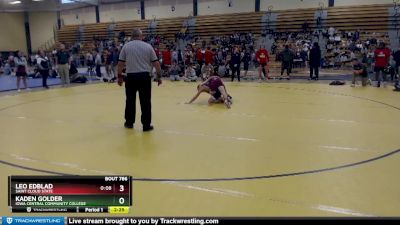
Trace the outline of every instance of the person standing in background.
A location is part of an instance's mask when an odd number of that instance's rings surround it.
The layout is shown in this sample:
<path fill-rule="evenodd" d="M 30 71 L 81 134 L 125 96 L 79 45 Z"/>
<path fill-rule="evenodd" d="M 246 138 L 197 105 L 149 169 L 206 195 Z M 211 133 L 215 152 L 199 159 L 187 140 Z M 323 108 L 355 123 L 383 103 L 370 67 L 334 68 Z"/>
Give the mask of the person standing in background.
<path fill-rule="evenodd" d="M 203 58 L 204 58 L 203 53 L 201 49 L 202 48 L 197 48 L 196 53 L 196 58 L 197 62 L 200 66 L 201 69 L 203 66 L 204 61 Z"/>
<path fill-rule="evenodd" d="M 389 64 L 391 52 L 386 46 L 384 42 L 380 43 L 378 48 L 376 49 L 374 53 L 375 57 L 375 77 L 377 84 L 378 89 L 381 85 L 381 82 L 383 82 L 383 86 L 385 87 L 387 78 L 386 74 L 384 70 Z"/>
<path fill-rule="evenodd" d="M 113 76 L 114 75 L 112 79 L 111 78 L 111 82 L 115 82 L 117 73 L 118 73 L 117 69 L 119 54 L 119 49 L 115 47 L 112 52 L 112 59 L 111 68 L 113 72 Z"/>
<path fill-rule="evenodd" d="M 102 59 L 100 52 L 95 51 L 94 56 L 95 54 L 95 58 L 94 62 L 96 67 L 95 72 L 96 70 L 96 75 L 98 79 L 101 79 L 102 75 L 101 71 Z"/>
<path fill-rule="evenodd" d="M 214 53 L 212 52 L 210 47 L 207 47 L 207 50 L 206 50 L 204 55 L 205 59 L 205 64 L 207 65 L 209 64 L 214 65 Z"/>
<path fill-rule="evenodd" d="M 69 72 L 70 58 L 70 54 L 66 51 L 64 43 L 60 45 L 60 49 L 61 50 L 57 51 L 55 59 L 56 59 L 56 64 L 58 68 L 58 72 L 60 77 L 61 77 L 61 81 L 62 87 L 68 87 L 70 84 Z"/>
<path fill-rule="evenodd" d="M 393 60 L 394 60 L 396 64 L 395 67 L 396 67 L 395 70 L 397 75 L 400 76 L 399 70 L 400 64 L 400 48 L 395 52 L 394 52 L 393 56 Z"/>
<path fill-rule="evenodd" d="M 171 67 L 172 61 L 172 55 L 171 51 L 169 47 L 167 47 L 167 49 L 161 53 L 162 55 L 162 68 L 168 75 L 169 69 Z"/>
<path fill-rule="evenodd" d="M 245 80 L 249 69 L 249 65 L 251 60 L 251 56 L 248 50 L 246 50 L 242 59 L 242 60 L 244 67 L 245 68 L 243 68 L 245 72 L 244 74 Z"/>
<path fill-rule="evenodd" d="M 20 87 L 20 82 L 22 78 L 24 86 L 24 87 L 26 90 L 30 90 L 27 86 L 27 77 L 28 63 L 26 59 L 21 51 L 17 51 L 17 53 L 15 57 L 14 56 L 14 61 L 16 69 L 17 84 L 17 88 L 18 92 L 21 92 Z"/>
<path fill-rule="evenodd" d="M 269 56 L 268 52 L 265 48 L 264 46 L 260 46 L 262 47 L 257 51 L 256 56 L 257 61 L 259 64 L 258 72 L 259 74 L 259 81 L 266 78 L 262 75 L 263 70 L 265 70 L 265 72 L 267 79 L 270 79 L 269 74 L 268 68 Z"/>
<path fill-rule="evenodd" d="M 360 62 L 359 61 L 357 58 L 353 58 L 352 60 L 353 72 L 352 82 L 351 87 L 355 87 L 356 85 L 356 79 L 357 77 L 361 77 L 363 87 L 367 86 L 368 75 L 367 68 L 365 65 Z"/>
<path fill-rule="evenodd" d="M 105 64 L 106 73 L 107 77 L 104 77 L 103 80 L 105 82 L 111 82 L 114 75 L 112 67 L 113 56 L 111 51 L 106 50 L 104 54 Z"/>
<path fill-rule="evenodd" d="M 49 89 L 48 85 L 47 84 L 47 79 L 49 75 L 50 66 L 50 62 L 48 58 L 43 50 L 39 50 L 39 55 L 37 58 L 37 62 L 38 68 L 42 78 L 42 84 L 43 88 Z"/>
<path fill-rule="evenodd" d="M 241 55 L 238 48 L 236 47 L 234 50 L 234 51 L 231 56 L 230 65 L 230 66 L 232 70 L 231 81 L 233 82 L 235 78 L 235 74 L 237 74 L 238 82 L 240 82 L 240 73 L 241 59 Z"/>
<path fill-rule="evenodd" d="M 161 75 L 161 67 L 157 56 L 152 46 L 142 41 L 143 37 L 142 31 L 139 29 L 134 29 L 132 35 L 133 40 L 124 45 L 120 53 L 118 67 L 118 85 L 122 86 L 125 81 L 126 102 L 125 111 L 125 128 L 130 129 L 134 127 L 136 111 L 136 93 L 139 92 L 139 96 L 142 114 L 141 119 L 143 127 L 143 132 L 151 131 L 155 128 L 151 125 L 152 120 L 151 97 L 151 85 L 152 80 L 150 75 L 153 67 L 156 69 L 156 80 L 160 86 L 162 84 Z M 127 77 L 123 78 L 122 71 L 126 68 Z"/>
<path fill-rule="evenodd" d="M 294 53 L 290 50 L 289 45 L 285 45 L 285 49 L 280 53 L 280 57 L 282 62 L 281 69 L 281 75 L 279 79 L 281 80 L 285 70 L 286 70 L 287 74 L 287 80 L 290 80 L 290 75 L 294 58 Z"/>
<path fill-rule="evenodd" d="M 321 62 L 321 52 L 319 44 L 316 41 L 310 51 L 309 61 L 310 71 L 310 76 L 309 80 L 318 80 L 319 78 L 319 69 Z M 315 73 L 315 78 L 314 76 Z"/>
<path fill-rule="evenodd" d="M 88 68 L 88 72 L 93 70 L 93 62 L 94 62 L 92 53 L 89 51 L 88 53 L 87 51 L 86 58 L 86 64 Z"/>

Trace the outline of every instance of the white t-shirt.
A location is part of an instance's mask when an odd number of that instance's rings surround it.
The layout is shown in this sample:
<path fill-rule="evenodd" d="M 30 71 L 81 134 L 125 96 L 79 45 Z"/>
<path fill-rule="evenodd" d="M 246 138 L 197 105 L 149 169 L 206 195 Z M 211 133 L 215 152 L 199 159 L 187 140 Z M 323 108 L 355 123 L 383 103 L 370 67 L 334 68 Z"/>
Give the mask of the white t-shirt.
<path fill-rule="evenodd" d="M 41 63 L 43 61 L 50 61 L 47 59 L 49 58 L 45 56 L 43 59 L 41 56 L 37 56 L 36 61 L 37 59 L 37 64 L 40 69 L 43 69 Z"/>
<path fill-rule="evenodd" d="M 335 34 L 335 28 L 331 27 L 330 26 L 328 33 L 329 31 L 329 35 L 332 36 Z"/>
<path fill-rule="evenodd" d="M 194 69 L 192 68 L 188 68 L 186 71 L 186 77 L 195 77 L 196 75 L 196 73 Z"/>
<path fill-rule="evenodd" d="M 95 64 L 97 65 L 101 65 L 102 64 L 101 55 L 99 54 L 97 54 L 95 60 Z"/>

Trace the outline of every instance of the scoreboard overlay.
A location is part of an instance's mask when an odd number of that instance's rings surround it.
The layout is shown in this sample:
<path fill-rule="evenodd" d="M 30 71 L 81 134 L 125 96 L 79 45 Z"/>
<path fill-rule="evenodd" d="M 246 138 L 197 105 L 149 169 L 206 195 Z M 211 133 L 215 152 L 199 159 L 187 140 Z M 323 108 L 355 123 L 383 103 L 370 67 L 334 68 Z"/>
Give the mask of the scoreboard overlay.
<path fill-rule="evenodd" d="M 8 176 L 8 206 L 16 213 L 20 212 L 23 213 L 29 212 L 36 213 L 52 213 L 50 212 L 58 213 L 62 212 L 79 213 L 127 213 L 132 205 L 132 189 L 131 176 Z"/>

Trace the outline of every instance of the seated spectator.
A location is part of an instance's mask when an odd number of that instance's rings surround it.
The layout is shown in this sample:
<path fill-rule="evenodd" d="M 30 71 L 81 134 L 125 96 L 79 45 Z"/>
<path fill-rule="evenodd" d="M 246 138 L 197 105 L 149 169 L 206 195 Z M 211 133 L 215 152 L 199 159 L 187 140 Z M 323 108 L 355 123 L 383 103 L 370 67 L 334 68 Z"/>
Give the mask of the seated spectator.
<path fill-rule="evenodd" d="M 342 68 L 349 60 L 347 55 L 343 54 L 343 56 L 342 54 L 340 58 L 341 66 Z"/>
<path fill-rule="evenodd" d="M 362 82 L 362 86 L 365 87 L 367 85 L 368 75 L 367 69 L 365 65 L 360 62 L 359 61 L 357 58 L 353 58 L 352 61 L 353 70 L 352 83 L 351 87 L 355 87 L 356 83 L 356 79 L 357 77 L 361 77 Z"/>
<path fill-rule="evenodd" d="M 335 28 L 331 27 L 330 27 L 328 31 L 329 36 L 333 37 L 336 31 Z"/>
<path fill-rule="evenodd" d="M 336 35 L 334 39 L 336 45 L 339 45 L 341 43 L 341 39 L 340 35 Z"/>
<path fill-rule="evenodd" d="M 334 56 L 340 55 L 341 51 L 339 47 L 336 47 L 333 52 L 334 54 Z"/>
<path fill-rule="evenodd" d="M 201 76 L 203 80 L 209 79 L 207 78 L 214 75 L 214 67 L 210 64 L 205 64 L 207 65 L 203 65 L 203 67 L 201 69 Z"/>
<path fill-rule="evenodd" d="M 218 67 L 218 76 L 222 77 L 226 76 L 226 71 L 227 73 L 226 69 L 226 65 L 225 64 L 221 62 Z"/>
<path fill-rule="evenodd" d="M 180 72 L 180 69 L 176 62 L 177 61 L 173 61 L 171 67 L 169 68 L 169 72 L 170 80 L 173 81 L 180 81 L 180 75 L 179 77 Z"/>
<path fill-rule="evenodd" d="M 329 52 L 333 50 L 333 45 L 332 44 L 328 44 L 327 47 L 327 51 Z"/>
<path fill-rule="evenodd" d="M 87 82 L 87 78 L 83 75 L 79 74 L 77 68 L 75 64 L 75 62 L 71 62 L 70 68 L 69 70 L 69 74 L 71 83 L 85 83 Z"/>
<path fill-rule="evenodd" d="M 195 70 L 193 69 L 193 65 L 191 64 L 189 64 L 185 72 L 185 74 L 184 81 L 187 82 L 196 82 L 198 78 L 197 78 Z"/>
<path fill-rule="evenodd" d="M 7 62 L 4 67 L 3 69 L 3 73 L 6 75 L 11 75 L 12 73 L 12 69 L 10 63 Z"/>

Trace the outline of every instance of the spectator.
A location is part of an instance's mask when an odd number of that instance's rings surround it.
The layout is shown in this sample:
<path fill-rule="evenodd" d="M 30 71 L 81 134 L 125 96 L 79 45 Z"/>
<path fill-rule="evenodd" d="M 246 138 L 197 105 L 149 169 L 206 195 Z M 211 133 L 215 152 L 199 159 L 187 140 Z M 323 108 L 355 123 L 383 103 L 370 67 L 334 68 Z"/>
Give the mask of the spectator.
<path fill-rule="evenodd" d="M 118 48 L 114 48 L 112 52 L 112 56 L 111 69 L 113 73 L 114 76 L 113 77 L 111 80 L 111 82 L 115 82 L 115 81 L 117 78 L 117 72 L 118 74 L 117 68 L 119 55 L 119 51 Z"/>
<path fill-rule="evenodd" d="M 391 52 L 386 46 L 384 42 L 380 43 L 378 48 L 376 49 L 374 53 L 375 57 L 375 78 L 377 83 L 377 87 L 381 87 L 381 83 L 383 80 L 383 85 L 385 88 L 387 78 L 384 70 L 386 66 L 388 66 L 390 58 Z"/>
<path fill-rule="evenodd" d="M 328 30 L 328 33 L 330 37 L 333 37 L 336 31 L 334 27 L 330 27 Z"/>
<path fill-rule="evenodd" d="M 397 75 L 400 75 L 399 71 L 400 63 L 400 48 L 398 48 L 398 49 L 393 55 L 393 60 L 394 60 L 396 64 L 395 68 Z"/>
<path fill-rule="evenodd" d="M 86 64 L 88 68 L 88 71 L 91 71 L 93 68 L 94 61 L 93 56 L 90 52 L 87 52 L 86 57 Z"/>
<path fill-rule="evenodd" d="M 231 57 L 230 64 L 230 68 L 231 66 L 232 72 L 231 80 L 233 83 L 236 73 L 238 80 L 239 83 L 240 81 L 240 73 L 241 59 L 241 55 L 238 48 L 235 48 L 235 49 Z"/>
<path fill-rule="evenodd" d="M 169 67 L 171 66 L 172 62 L 172 54 L 169 48 L 166 49 L 166 50 L 162 52 L 162 66 L 163 64 L 162 68 L 166 71 L 169 71 Z"/>
<path fill-rule="evenodd" d="M 203 65 L 203 61 L 204 61 L 203 57 L 204 58 L 202 50 L 199 48 L 196 50 L 196 58 L 197 62 L 200 66 L 201 68 Z"/>
<path fill-rule="evenodd" d="M 103 79 L 104 82 L 111 82 L 114 77 L 115 77 L 113 68 L 112 63 L 113 65 L 113 55 L 111 51 L 106 50 L 104 54 L 105 63 L 106 75 Z"/>
<path fill-rule="evenodd" d="M 341 41 L 341 37 L 338 33 L 334 38 L 335 44 L 338 45 L 340 44 L 342 40 Z"/>
<path fill-rule="evenodd" d="M 11 75 L 12 73 L 11 62 L 9 61 L 12 61 L 8 59 L 5 64 L 3 70 L 4 74 L 7 75 Z"/>
<path fill-rule="evenodd" d="M 362 85 L 364 88 L 367 84 L 368 76 L 367 67 L 363 64 L 356 58 L 353 58 L 352 60 L 353 70 L 352 87 L 355 87 L 356 83 L 356 77 L 360 76 L 362 81 Z"/>
<path fill-rule="evenodd" d="M 319 70 L 321 59 L 321 51 L 318 43 L 316 42 L 315 42 L 312 49 L 311 48 L 310 55 L 309 65 L 310 67 L 310 76 L 309 80 L 318 80 L 319 78 Z M 315 73 L 315 78 L 314 76 Z"/>
<path fill-rule="evenodd" d="M 96 68 L 95 71 L 96 71 L 96 75 L 98 79 L 101 79 L 102 75 L 101 70 L 102 61 L 101 54 L 99 52 L 95 51 L 94 53 L 95 57 L 94 63 Z"/>
<path fill-rule="evenodd" d="M 261 74 L 264 69 L 266 74 L 267 79 L 271 79 L 270 78 L 268 74 L 269 71 L 268 70 L 269 55 L 267 50 L 266 50 L 264 46 L 260 46 L 262 47 L 257 51 L 256 56 L 257 61 L 259 64 L 258 72 L 259 74 L 259 81 L 263 80 L 261 79 L 265 79 Z"/>
<path fill-rule="evenodd" d="M 40 74 L 42 78 L 42 86 L 47 89 L 49 89 L 48 85 L 47 84 L 47 79 L 49 75 L 50 66 L 50 62 L 48 58 L 43 50 L 39 50 L 39 54 L 36 60 L 37 60 L 38 69 Z"/>
<path fill-rule="evenodd" d="M 222 62 L 221 62 L 218 67 L 218 76 L 223 77 L 226 75 L 226 65 Z"/>
<path fill-rule="evenodd" d="M 251 56 L 249 51 L 245 51 L 244 55 L 243 56 L 242 61 L 244 66 L 243 70 L 244 68 L 245 74 L 244 72 L 244 77 L 246 77 L 249 69 L 249 65 L 251 60 Z"/>
<path fill-rule="evenodd" d="M 178 62 L 178 53 L 175 49 L 172 53 L 172 61 Z"/>
<path fill-rule="evenodd" d="M 60 49 L 56 54 L 56 64 L 58 68 L 58 72 L 61 78 L 61 81 L 62 87 L 68 87 L 70 83 L 69 74 L 69 67 L 71 60 L 70 54 L 65 50 L 65 45 L 63 44 L 60 45 Z"/>
<path fill-rule="evenodd" d="M 201 68 L 201 72 L 202 80 L 205 80 L 214 75 L 214 67 L 210 64 L 206 64 Z"/>
<path fill-rule="evenodd" d="M 21 79 L 22 79 L 24 86 L 24 87 L 26 90 L 30 90 L 27 86 L 27 78 L 28 64 L 26 59 L 21 51 L 17 51 L 16 55 L 14 58 L 14 60 L 16 68 L 17 86 L 18 93 L 19 92 L 21 92 L 20 87 L 20 83 Z"/>
<path fill-rule="evenodd" d="M 180 75 L 179 67 L 176 62 L 177 61 L 173 61 L 171 67 L 169 68 L 169 72 L 170 80 L 173 81 L 180 81 L 180 78 L 179 73 Z"/>
<path fill-rule="evenodd" d="M 285 70 L 286 70 L 287 74 L 287 80 L 290 80 L 290 75 L 294 58 L 294 53 L 290 50 L 289 45 L 286 45 L 284 50 L 280 53 L 280 58 L 282 62 L 281 69 L 281 75 L 279 79 L 281 80 Z"/>
<path fill-rule="evenodd" d="M 214 53 L 212 52 L 210 47 L 207 47 L 207 50 L 205 52 L 205 62 L 206 64 L 210 64 L 213 65 L 214 63 Z"/>
<path fill-rule="evenodd" d="M 185 76 L 184 81 L 187 82 L 196 82 L 197 80 L 197 78 L 195 70 L 193 69 L 193 65 L 191 64 L 189 64 L 185 72 Z"/>

